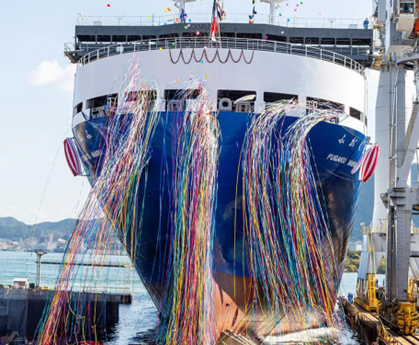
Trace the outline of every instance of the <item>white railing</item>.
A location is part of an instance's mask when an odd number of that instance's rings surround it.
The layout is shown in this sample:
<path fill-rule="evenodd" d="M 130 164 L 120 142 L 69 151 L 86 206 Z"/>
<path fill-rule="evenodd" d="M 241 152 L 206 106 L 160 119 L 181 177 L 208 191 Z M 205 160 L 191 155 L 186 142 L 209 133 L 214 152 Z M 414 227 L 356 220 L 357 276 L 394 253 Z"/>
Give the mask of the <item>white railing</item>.
<path fill-rule="evenodd" d="M 255 24 L 271 24 L 279 26 L 297 28 L 343 28 L 364 29 L 363 23 L 365 19 L 318 18 L 313 18 L 283 17 L 278 15 L 273 18 L 269 15 L 255 15 Z M 77 25 L 84 26 L 162 26 L 181 22 L 175 13 L 170 15 L 160 16 L 148 15 L 150 16 L 83 16 L 78 18 Z M 187 16 L 186 24 L 201 23 L 209 23 L 211 19 L 211 15 L 200 13 L 192 13 Z M 223 23 L 249 23 L 249 14 L 239 14 L 229 13 Z M 370 23 L 368 28 L 372 29 L 372 23 Z"/>
<path fill-rule="evenodd" d="M 310 46 L 295 45 L 288 43 L 265 40 L 230 38 L 222 38 L 215 43 L 208 39 L 200 38 L 182 38 L 160 39 L 128 44 L 111 45 L 91 52 L 83 56 L 77 63 L 79 67 L 86 65 L 97 60 L 117 55 L 144 51 L 189 48 L 209 48 L 232 49 L 241 49 L 251 51 L 261 51 L 302 56 L 318 59 L 343 66 L 364 75 L 364 67 L 354 60 L 344 55 Z"/>

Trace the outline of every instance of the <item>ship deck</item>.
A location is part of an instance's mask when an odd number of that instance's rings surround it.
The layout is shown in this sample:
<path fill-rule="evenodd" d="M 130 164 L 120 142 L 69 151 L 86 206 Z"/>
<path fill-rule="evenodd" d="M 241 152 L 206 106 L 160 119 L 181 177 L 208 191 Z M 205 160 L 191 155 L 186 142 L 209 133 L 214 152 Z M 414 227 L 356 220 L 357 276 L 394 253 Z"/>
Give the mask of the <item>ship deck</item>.
<path fill-rule="evenodd" d="M 249 42 L 253 45 L 260 41 L 266 41 L 265 47 L 286 46 L 295 51 L 326 51 L 331 55 L 336 54 L 353 60 L 365 67 L 370 67 L 373 62 L 371 56 L 373 49 L 374 32 L 372 28 L 364 29 L 358 20 L 314 19 L 292 19 L 278 18 L 272 25 L 264 22 L 252 24 L 244 23 L 232 16 L 231 20 L 227 19 L 221 23 L 221 37 L 225 42 L 236 43 Z M 165 42 L 174 43 L 208 40 L 210 29 L 210 23 L 205 21 L 182 23 L 176 23 L 174 19 L 150 17 L 145 19 L 133 17 L 126 18 L 122 17 L 113 18 L 107 17 L 84 17 L 79 19 L 75 29 L 75 42 L 65 44 L 65 53 L 73 63 L 77 63 L 80 59 L 93 52 L 105 50 L 109 47 L 122 46 L 124 51 L 131 46 L 156 48 L 165 47 Z M 116 51 L 115 47 L 110 49 Z"/>

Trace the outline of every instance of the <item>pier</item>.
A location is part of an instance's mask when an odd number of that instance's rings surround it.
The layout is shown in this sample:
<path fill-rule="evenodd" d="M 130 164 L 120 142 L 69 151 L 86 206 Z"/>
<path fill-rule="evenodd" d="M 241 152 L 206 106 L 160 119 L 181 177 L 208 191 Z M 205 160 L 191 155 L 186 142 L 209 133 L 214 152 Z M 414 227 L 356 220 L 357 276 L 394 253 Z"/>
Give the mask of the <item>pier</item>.
<path fill-rule="evenodd" d="M 371 226 L 363 226 L 364 234 L 363 247 L 357 281 L 357 290 L 355 298 L 341 299 L 342 305 L 353 329 L 368 343 L 381 344 L 419 344 L 418 288 L 419 284 L 419 237 L 413 223 L 413 212 L 419 210 L 419 188 L 411 185 L 410 175 L 414 157 L 418 153 L 419 130 L 419 63 L 419 57 L 417 45 L 419 30 L 419 21 L 418 2 L 413 0 L 394 1 L 378 0 L 374 14 L 378 35 L 376 41 L 380 43 L 381 58 L 375 59 L 374 68 L 380 69 L 380 76 L 377 99 L 376 114 L 376 141 L 380 148 L 379 158 L 375 178 L 375 191 L 374 214 Z M 386 256 L 386 288 L 377 288 L 376 283 L 377 265 Z M 414 83 L 408 84 L 410 72 Z"/>
<path fill-rule="evenodd" d="M 15 332 L 21 337 L 34 338 L 38 324 L 42 318 L 44 311 L 54 294 L 55 290 L 49 289 L 33 289 L 6 287 L 0 288 L 0 338 Z M 90 321 L 97 329 L 98 333 L 105 331 L 111 331 L 119 320 L 119 304 L 132 304 L 132 298 L 131 294 L 98 293 L 92 292 L 74 292 L 68 291 L 66 307 L 70 307 L 74 304 L 82 302 L 83 307 L 87 310 L 89 309 L 97 311 L 94 313 L 89 313 Z"/>
<path fill-rule="evenodd" d="M 131 264 L 126 264 L 110 263 L 106 264 L 90 263 L 72 263 L 70 264 L 64 264 L 66 265 L 79 266 L 94 267 L 98 267 L 117 268 L 132 268 Z M 63 262 L 58 262 L 46 261 L 41 263 L 44 265 L 61 265 L 62 263 Z"/>
<path fill-rule="evenodd" d="M 41 282 L 41 265 L 61 265 L 63 262 L 42 261 L 42 257 L 49 252 L 42 250 L 36 250 L 36 284 L 29 284 L 29 279 L 15 279 L 14 286 L 0 286 L 0 338 L 12 334 L 29 339 L 31 339 L 36 336 L 37 327 L 43 318 L 44 314 L 57 290 L 42 287 Z M 59 298 L 65 298 L 65 309 L 71 309 L 78 310 L 81 315 L 86 315 L 88 324 L 93 326 L 97 333 L 111 332 L 119 320 L 119 305 L 123 304 L 128 305 L 132 303 L 132 295 L 123 293 L 99 292 L 89 288 L 87 291 L 63 291 L 63 295 Z M 99 266 L 102 267 L 127 267 L 126 264 L 107 263 Z M 85 266 L 98 267 L 99 265 L 90 262 L 84 263 L 71 263 L 75 266 Z"/>
<path fill-rule="evenodd" d="M 398 327 L 380 316 L 377 312 L 371 312 L 356 303 L 351 303 L 345 299 L 341 299 L 341 302 L 352 329 L 358 333 L 367 344 L 377 344 L 382 345 L 387 344 L 410 345 L 419 345 L 419 334 L 404 335 L 398 332 Z"/>

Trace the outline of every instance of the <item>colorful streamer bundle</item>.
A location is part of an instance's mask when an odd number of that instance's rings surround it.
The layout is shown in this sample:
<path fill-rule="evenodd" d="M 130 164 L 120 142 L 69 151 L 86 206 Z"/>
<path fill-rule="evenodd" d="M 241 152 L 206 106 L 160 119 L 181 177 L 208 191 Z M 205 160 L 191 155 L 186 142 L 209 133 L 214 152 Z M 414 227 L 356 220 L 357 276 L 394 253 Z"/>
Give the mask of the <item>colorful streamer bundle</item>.
<path fill-rule="evenodd" d="M 164 292 L 158 338 L 159 343 L 168 345 L 189 344 L 215 344 L 216 334 L 213 305 L 213 243 L 214 239 L 220 129 L 218 125 L 216 114 L 207 107 L 207 94 L 201 85 L 191 85 L 189 89 L 199 89 L 199 96 L 192 101 L 190 95 L 191 91 L 186 91 L 177 97 L 186 107 L 187 103 L 191 108 L 184 112 L 173 114 L 173 181 L 170 241 L 170 249 L 167 282 Z"/>
<path fill-rule="evenodd" d="M 306 106 L 292 102 L 280 102 L 254 117 L 246 136 L 242 156 L 243 213 L 246 250 L 249 254 L 248 259 L 249 274 L 252 282 L 249 293 L 248 312 L 256 315 L 263 315 L 270 324 L 270 330 L 278 333 L 299 331 L 309 325 L 334 324 L 333 314 L 341 275 L 340 269 L 336 262 L 329 226 L 324 210 L 324 201 L 310 147 L 308 136 L 310 130 L 321 121 L 333 120 L 343 116 L 342 111 L 330 108 L 326 110 L 310 109 L 306 116 Z M 286 115 L 292 113 L 302 115 L 290 127 L 285 126 Z"/>
<path fill-rule="evenodd" d="M 133 58 L 124 77 L 119 95 L 129 95 L 132 89 L 137 91 L 135 97 L 120 99 L 118 106 L 108 110 L 112 116 L 106 118 L 108 122 L 106 131 L 97 125 L 105 140 L 106 152 L 101 162 L 101 173 L 93 178 L 92 189 L 79 218 L 86 220 L 97 219 L 93 221 L 79 221 L 68 243 L 56 284 L 56 289 L 38 333 L 38 344 L 58 344 L 79 341 L 97 341 L 97 325 L 89 325 L 89 315 L 82 314 L 83 306 L 77 301 L 72 301 L 75 307 L 69 309 L 68 291 L 71 291 L 78 271 L 74 263 L 87 260 L 94 263 L 96 267 L 101 267 L 106 259 L 106 253 L 99 252 L 98 248 L 104 247 L 110 249 L 116 246 L 116 229 L 120 230 L 119 237 L 125 239 L 130 234 L 131 257 L 134 257 L 136 240 L 135 236 L 139 236 L 141 232 L 141 213 L 137 213 L 138 205 L 138 187 L 150 154 L 150 142 L 159 119 L 158 106 L 158 97 L 151 97 L 158 88 L 151 87 L 141 78 L 138 62 Z M 85 270 L 84 283 L 88 282 L 93 270 Z M 105 214 L 103 218 L 95 219 L 101 214 Z M 123 112 L 130 116 L 118 116 Z M 92 315 L 96 311 L 86 310 Z"/>
<path fill-rule="evenodd" d="M 264 330 L 254 329 L 255 334 L 276 334 L 301 330 L 310 325 L 327 325 L 340 328 L 340 321 L 333 316 L 341 274 L 335 254 L 321 188 L 308 137 L 310 130 L 320 122 L 343 117 L 343 112 L 331 106 L 327 109 L 310 109 L 296 102 L 279 102 L 251 118 L 242 149 L 242 207 L 245 239 L 243 243 L 247 259 L 244 263 L 251 283 L 244 282 L 247 305 L 245 307 L 246 323 L 263 324 Z M 175 98 L 187 109 L 168 114 L 164 126 L 171 122 L 172 147 L 172 161 L 167 165 L 164 157 L 167 147 L 163 149 L 160 191 L 163 195 L 167 183 L 170 199 L 168 250 L 160 261 L 166 260 L 164 278 L 156 288 L 160 302 L 160 320 L 157 337 L 158 343 L 164 345 L 193 344 L 216 344 L 218 336 L 214 303 L 214 251 L 220 130 L 216 113 L 209 106 L 208 95 L 200 82 L 192 82 Z M 87 252 L 87 248 L 114 247 L 117 235 L 130 250 L 131 261 L 135 262 L 141 235 L 145 195 L 139 195 L 142 181 L 147 184 L 147 166 L 151 153 L 151 141 L 160 118 L 158 89 L 153 82 L 142 80 L 138 61 L 133 58 L 123 79 L 117 106 L 107 110 L 106 124 L 91 123 L 102 135 L 106 152 L 100 163 L 100 173 L 93 177 L 92 189 L 80 218 L 86 220 L 95 219 L 99 213 L 105 216 L 95 222 L 79 221 L 68 243 L 53 297 L 38 336 L 38 344 L 55 344 L 73 341 L 97 341 L 97 326 L 86 324 L 89 316 L 82 314 L 83 307 L 77 300 L 74 307 L 68 308 L 68 292 L 72 289 L 78 269 L 73 263 L 87 259 L 101 268 L 106 257 L 97 250 Z M 301 115 L 292 124 L 288 115 L 292 113 Z M 88 281 L 91 271 L 87 270 L 83 278 Z"/>

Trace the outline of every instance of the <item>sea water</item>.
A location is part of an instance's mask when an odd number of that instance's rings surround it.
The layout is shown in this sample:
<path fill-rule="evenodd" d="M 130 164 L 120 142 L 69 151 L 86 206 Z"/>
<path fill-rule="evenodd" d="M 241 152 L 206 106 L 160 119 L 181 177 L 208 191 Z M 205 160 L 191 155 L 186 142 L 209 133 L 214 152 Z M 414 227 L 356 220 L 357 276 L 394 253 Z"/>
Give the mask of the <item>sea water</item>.
<path fill-rule="evenodd" d="M 117 293 L 130 293 L 134 296 L 132 305 L 120 305 L 120 319 L 114 334 L 110 336 L 107 345 L 126 345 L 131 343 L 140 344 L 153 344 L 152 340 L 156 332 L 158 313 L 141 282 L 135 270 L 128 267 L 107 267 L 100 269 L 95 269 L 89 277 L 88 287 L 101 292 L 105 291 Z M 35 252 L 18 252 L 0 251 L 0 284 L 12 286 L 14 278 L 29 278 L 31 282 L 35 282 L 36 275 Z M 293 341 L 300 343 L 311 337 L 327 338 L 336 331 L 332 329 L 322 329 L 317 331 L 303 332 L 289 336 L 267 339 L 266 344 L 274 344 L 289 343 Z M 42 264 L 41 271 L 41 286 L 54 287 L 55 280 L 59 271 L 59 265 Z M 354 293 L 356 289 L 357 273 L 344 273 L 339 294 L 347 296 L 349 292 Z M 343 345 L 352 345 L 361 344 L 358 336 L 349 330 L 339 334 L 339 342 Z M 77 267 L 79 273 L 74 281 L 74 290 L 80 290 L 86 285 L 84 277 L 87 268 Z M 107 257 L 109 263 L 129 266 L 129 257 L 120 255 Z M 43 256 L 42 262 L 61 262 L 62 254 L 51 253 Z M 379 286 L 383 284 L 384 275 L 377 275 Z M 88 256 L 84 259 L 88 262 Z"/>

